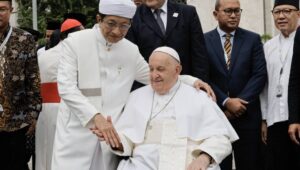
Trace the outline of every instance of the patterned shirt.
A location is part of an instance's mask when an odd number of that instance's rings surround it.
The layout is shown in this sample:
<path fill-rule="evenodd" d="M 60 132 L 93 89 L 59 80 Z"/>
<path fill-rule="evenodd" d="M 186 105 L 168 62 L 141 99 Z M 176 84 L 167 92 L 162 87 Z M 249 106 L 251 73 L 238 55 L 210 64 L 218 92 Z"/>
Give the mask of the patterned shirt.
<path fill-rule="evenodd" d="M 32 35 L 18 28 L 12 28 L 12 33 L 7 43 L 2 50 L 0 48 L 0 105 L 0 131 L 15 131 L 29 125 L 35 120 L 36 120 L 41 109 L 40 82 L 36 51 L 34 39 Z M 8 28 L 0 39 L 0 44 L 3 42 L 9 31 L 10 27 Z"/>

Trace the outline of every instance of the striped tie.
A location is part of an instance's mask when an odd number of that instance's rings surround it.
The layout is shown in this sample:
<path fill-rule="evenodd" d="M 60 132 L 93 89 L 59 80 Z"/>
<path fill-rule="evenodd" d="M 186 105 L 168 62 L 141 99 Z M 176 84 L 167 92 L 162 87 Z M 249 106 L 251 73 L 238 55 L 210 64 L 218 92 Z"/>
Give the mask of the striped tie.
<path fill-rule="evenodd" d="M 228 70 L 229 70 L 231 61 L 231 47 L 232 47 L 230 39 L 231 38 L 231 34 L 226 34 L 225 37 L 226 39 L 224 45 L 224 49 L 226 53 L 227 57 L 226 65 Z"/>

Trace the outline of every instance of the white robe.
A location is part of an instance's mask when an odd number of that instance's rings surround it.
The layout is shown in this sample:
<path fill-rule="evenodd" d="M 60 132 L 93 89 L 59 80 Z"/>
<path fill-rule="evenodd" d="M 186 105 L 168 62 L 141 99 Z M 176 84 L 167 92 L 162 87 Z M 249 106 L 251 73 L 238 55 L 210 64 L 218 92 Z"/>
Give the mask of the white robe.
<path fill-rule="evenodd" d="M 44 52 L 46 52 L 45 46 L 37 50 L 37 56 L 41 56 Z"/>
<path fill-rule="evenodd" d="M 114 170 L 118 163 L 116 159 L 107 160 L 114 154 L 102 155 L 101 145 L 98 139 L 89 129 L 93 124 L 92 120 L 96 113 L 112 116 L 113 121 L 116 120 L 125 104 L 134 80 L 137 80 L 143 83 L 148 83 L 148 65 L 139 52 L 138 47 L 125 39 L 114 44 L 108 49 L 106 42 L 98 27 L 94 29 L 88 29 L 71 34 L 68 38 L 63 41 L 63 55 L 60 61 L 58 72 L 58 85 L 60 95 L 62 99 L 57 120 L 57 125 L 52 163 L 52 170 Z"/>
<path fill-rule="evenodd" d="M 36 155 L 35 170 L 51 170 L 51 164 L 53 147 L 56 125 L 56 121 L 58 110 L 59 102 L 44 102 L 43 100 L 42 110 L 39 116 L 36 127 Z M 41 82 L 42 86 L 46 83 L 53 83 L 53 84 L 57 83 L 57 69 L 62 48 L 61 44 L 59 44 L 51 49 L 50 49 L 38 56 L 38 62 L 40 73 Z"/>
<path fill-rule="evenodd" d="M 264 49 L 266 62 L 268 75 L 268 80 L 265 87 L 260 95 L 261 106 L 262 116 L 263 120 L 266 120 L 268 126 L 274 125 L 274 123 L 286 121 L 288 120 L 288 88 L 290 72 L 292 59 L 293 55 L 294 37 L 296 32 L 290 34 L 288 38 L 282 38 L 285 37 L 281 34 L 274 37 L 270 40 L 264 45 Z M 276 97 L 277 93 L 277 88 L 280 82 L 283 88 L 281 97 Z M 282 74 L 280 77 L 280 71 L 283 66 Z"/>
<path fill-rule="evenodd" d="M 208 153 L 215 161 L 216 163 L 220 163 L 225 157 L 231 153 L 231 145 L 230 141 L 233 142 L 239 138 L 223 113 L 213 101 L 206 96 L 208 95 L 201 91 L 198 92 L 194 89 L 184 84 L 182 84 L 177 93 L 173 99 L 173 104 L 175 112 L 176 127 L 175 129 L 178 139 L 185 139 L 188 141 L 186 150 L 185 163 L 177 157 L 167 160 L 168 161 L 173 163 L 168 164 L 178 168 L 175 170 L 184 170 L 194 157 L 195 159 L 201 151 Z M 116 154 L 123 156 L 130 156 L 130 158 L 126 160 L 122 160 L 117 170 L 169 170 L 168 165 L 164 165 L 159 162 L 161 157 L 172 157 L 172 146 L 169 152 L 162 152 L 166 154 L 160 154 L 165 147 L 161 144 L 153 144 L 149 143 L 143 144 L 145 141 L 145 134 L 146 128 L 152 109 L 153 90 L 149 85 L 133 92 L 129 99 L 124 111 L 116 125 L 117 130 L 120 134 L 122 143 L 124 148 L 124 152 L 112 151 Z M 214 164 L 210 169 L 219 169 L 218 165 Z M 179 152 L 179 148 L 175 147 L 173 149 L 174 153 Z M 164 138 L 170 134 L 166 133 L 161 137 Z M 162 128 L 160 133 L 164 133 L 165 130 Z M 168 130 L 172 133 L 172 128 Z"/>

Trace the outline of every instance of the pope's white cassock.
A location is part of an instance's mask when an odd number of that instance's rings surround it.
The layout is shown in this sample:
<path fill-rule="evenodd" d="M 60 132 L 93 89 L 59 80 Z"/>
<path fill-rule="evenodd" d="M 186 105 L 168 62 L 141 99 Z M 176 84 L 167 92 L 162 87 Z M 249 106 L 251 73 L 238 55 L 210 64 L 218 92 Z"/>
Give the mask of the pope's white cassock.
<path fill-rule="evenodd" d="M 199 91 L 178 81 L 166 95 L 160 95 L 154 92 L 150 85 L 144 87 L 133 92 L 130 97 L 123 113 L 116 124 L 116 128 L 120 136 L 125 152 L 115 151 L 112 152 L 121 156 L 129 156 L 129 159 L 122 160 L 119 165 L 118 170 L 185 170 L 192 160 L 199 156 L 199 153 L 204 152 L 208 153 L 215 162 L 209 166 L 209 170 L 215 170 L 219 169 L 218 164 L 232 151 L 231 143 L 239 138 L 222 111 L 218 107 L 203 91 Z"/>
<path fill-rule="evenodd" d="M 58 45 L 50 49 L 38 56 L 38 63 L 40 72 L 41 84 L 41 95 L 43 100 L 42 109 L 37 122 L 36 129 L 36 161 L 35 170 L 51 170 L 51 163 L 53 147 L 56 125 L 56 120 L 58 112 L 59 102 L 60 104 L 60 98 L 58 94 L 57 83 L 57 69 L 59 61 L 59 57 L 61 56 L 62 47 L 60 43 Z"/>
<path fill-rule="evenodd" d="M 62 99 L 59 109 L 52 162 L 52 170 L 116 170 L 118 163 L 117 155 L 112 154 L 106 144 L 101 144 L 97 136 L 92 133 L 89 128 L 93 126 L 93 118 L 98 112 L 105 116 L 111 116 L 113 123 L 118 119 L 130 93 L 131 87 L 135 79 L 136 80 L 147 85 L 149 81 L 149 71 L 148 64 L 140 54 L 137 46 L 125 39 L 113 44 L 108 43 L 103 36 L 98 25 L 92 29 L 87 29 L 79 32 L 73 33 L 63 42 L 63 55 L 60 61 L 58 72 L 58 85 L 59 93 Z M 195 79 L 186 76 L 184 80 L 192 85 Z"/>

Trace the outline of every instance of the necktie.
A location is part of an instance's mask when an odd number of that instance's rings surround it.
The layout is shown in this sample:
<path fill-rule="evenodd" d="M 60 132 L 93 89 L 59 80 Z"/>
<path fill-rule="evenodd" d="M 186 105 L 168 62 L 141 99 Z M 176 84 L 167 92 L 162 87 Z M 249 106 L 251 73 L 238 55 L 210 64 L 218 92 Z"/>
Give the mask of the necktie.
<path fill-rule="evenodd" d="M 232 47 L 230 39 L 231 38 L 231 34 L 226 34 L 225 37 L 226 39 L 224 43 L 224 49 L 226 53 L 227 57 L 226 65 L 228 70 L 229 70 L 231 61 L 231 49 Z"/>
<path fill-rule="evenodd" d="M 156 16 L 156 20 L 163 34 L 165 34 L 165 28 L 164 24 L 160 15 L 163 11 L 160 9 L 155 9 L 155 11 L 154 12 Z"/>

